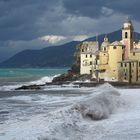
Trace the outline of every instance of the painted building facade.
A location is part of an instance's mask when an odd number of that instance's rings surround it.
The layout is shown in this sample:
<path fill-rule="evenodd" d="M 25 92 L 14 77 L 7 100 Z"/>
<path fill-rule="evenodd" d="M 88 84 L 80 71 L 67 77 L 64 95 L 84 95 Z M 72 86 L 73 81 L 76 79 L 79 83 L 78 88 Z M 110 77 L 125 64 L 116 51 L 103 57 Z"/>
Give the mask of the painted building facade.
<path fill-rule="evenodd" d="M 83 42 L 80 47 L 80 62 L 81 60 L 80 65 L 80 74 L 92 74 L 93 69 L 96 56 L 95 53 L 96 52 L 98 51 L 98 42 Z"/>
<path fill-rule="evenodd" d="M 134 29 L 131 20 L 127 18 L 124 23 L 122 29 L 122 40 L 118 41 L 113 41 L 115 42 L 110 43 L 108 38 L 105 36 L 104 40 L 100 47 L 99 48 L 98 42 L 83 42 L 81 46 L 80 47 L 80 74 L 91 74 L 91 77 L 99 81 L 101 80 L 106 81 L 118 81 L 123 82 L 136 83 L 140 82 L 140 40 L 138 43 L 134 41 Z"/>

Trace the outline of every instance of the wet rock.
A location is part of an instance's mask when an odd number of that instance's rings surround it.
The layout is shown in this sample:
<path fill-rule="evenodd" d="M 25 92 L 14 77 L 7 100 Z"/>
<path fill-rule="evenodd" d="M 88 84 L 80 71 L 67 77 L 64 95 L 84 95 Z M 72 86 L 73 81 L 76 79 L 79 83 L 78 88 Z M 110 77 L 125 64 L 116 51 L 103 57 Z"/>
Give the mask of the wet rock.
<path fill-rule="evenodd" d="M 24 85 L 15 89 L 16 90 L 37 90 L 41 89 L 41 85 L 27 85 L 29 86 Z"/>
<path fill-rule="evenodd" d="M 68 72 L 70 73 L 60 75 L 60 76 L 54 78 L 52 82 L 53 83 L 64 82 L 66 82 L 71 81 L 69 82 L 76 81 L 83 81 L 90 80 L 91 76 L 86 74 L 85 75 L 81 75 L 72 73 Z"/>

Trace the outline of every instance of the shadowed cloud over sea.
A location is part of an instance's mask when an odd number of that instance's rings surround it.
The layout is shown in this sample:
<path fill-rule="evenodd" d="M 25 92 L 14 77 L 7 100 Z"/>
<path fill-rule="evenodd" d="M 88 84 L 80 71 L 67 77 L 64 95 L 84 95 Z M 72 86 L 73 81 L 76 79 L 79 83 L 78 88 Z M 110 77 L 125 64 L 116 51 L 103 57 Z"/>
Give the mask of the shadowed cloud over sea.
<path fill-rule="evenodd" d="M 75 40 L 74 36 L 94 36 L 97 34 L 112 32 L 112 31 L 117 30 L 121 28 L 120 26 L 126 16 L 130 16 L 132 18 L 135 28 L 138 32 L 140 31 L 139 26 L 139 6 L 140 2 L 137 0 L 132 1 L 124 0 L 113 1 L 109 0 L 104 1 L 102 0 L 68 0 L 23 0 L 25 1 L 17 0 L 0 0 L 0 61 L 4 60 L 8 58 L 16 53 L 25 49 L 40 49 L 51 45 L 50 42 L 45 41 L 41 41 L 37 38 L 41 38 L 45 36 L 51 37 L 54 36 L 62 37 L 67 38 L 60 41 L 56 42 L 56 45 L 64 43 L 68 41 Z"/>

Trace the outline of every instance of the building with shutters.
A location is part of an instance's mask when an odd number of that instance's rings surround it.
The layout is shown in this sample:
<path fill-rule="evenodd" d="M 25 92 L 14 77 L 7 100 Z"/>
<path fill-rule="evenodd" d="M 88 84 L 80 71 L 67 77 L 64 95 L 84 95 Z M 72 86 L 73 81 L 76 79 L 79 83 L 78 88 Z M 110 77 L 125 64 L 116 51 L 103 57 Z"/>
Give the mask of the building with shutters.
<path fill-rule="evenodd" d="M 121 40 L 110 43 L 108 38 L 105 35 L 104 40 L 100 46 L 98 42 L 97 41 L 93 42 L 92 41 L 88 42 L 89 41 L 83 42 L 80 46 L 80 74 L 91 74 L 91 78 L 96 80 L 98 81 L 102 80 L 103 81 L 118 81 L 123 82 L 136 83 L 140 82 L 140 42 L 135 42 L 134 35 L 134 30 L 133 25 L 130 19 L 128 18 L 127 17 L 123 24 L 122 31 L 122 38 Z"/>

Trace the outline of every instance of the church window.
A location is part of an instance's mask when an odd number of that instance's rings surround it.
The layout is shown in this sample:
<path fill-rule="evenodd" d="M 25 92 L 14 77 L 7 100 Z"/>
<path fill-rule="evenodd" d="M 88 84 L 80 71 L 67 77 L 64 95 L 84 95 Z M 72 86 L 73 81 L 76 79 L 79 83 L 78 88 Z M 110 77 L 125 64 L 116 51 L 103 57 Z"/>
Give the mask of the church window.
<path fill-rule="evenodd" d="M 125 32 L 125 38 L 128 38 L 128 34 L 129 33 Z"/>
<path fill-rule="evenodd" d="M 113 49 L 116 49 L 116 46 L 113 46 Z"/>
<path fill-rule="evenodd" d="M 134 66 L 134 62 L 130 64 L 132 65 L 131 66 L 135 67 Z"/>
<path fill-rule="evenodd" d="M 92 55 L 89 56 L 92 57 Z"/>
<path fill-rule="evenodd" d="M 87 54 L 86 57 L 87 59 Z"/>
<path fill-rule="evenodd" d="M 84 49 L 82 49 L 82 52 L 84 52 Z"/>
<path fill-rule="evenodd" d="M 98 63 L 96 59 L 95 63 L 97 66 Z"/>
<path fill-rule="evenodd" d="M 133 37 L 133 33 L 131 31 L 131 40 Z"/>
<path fill-rule="evenodd" d="M 138 76 L 137 74 L 136 81 L 138 81 Z"/>
<path fill-rule="evenodd" d="M 90 70 L 90 74 L 92 74 L 92 70 Z"/>
<path fill-rule="evenodd" d="M 90 65 L 92 65 L 92 61 L 90 61 Z"/>
<path fill-rule="evenodd" d="M 122 60 L 124 60 L 124 54 L 122 54 Z"/>

